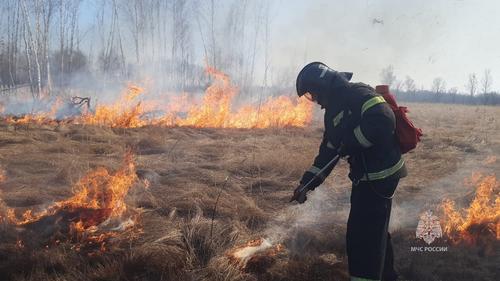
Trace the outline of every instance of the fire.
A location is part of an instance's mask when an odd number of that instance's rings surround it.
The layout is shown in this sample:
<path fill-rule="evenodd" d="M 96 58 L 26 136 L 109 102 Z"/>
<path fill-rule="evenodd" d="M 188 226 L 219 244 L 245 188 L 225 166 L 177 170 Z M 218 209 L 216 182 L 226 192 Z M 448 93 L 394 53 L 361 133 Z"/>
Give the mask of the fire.
<path fill-rule="evenodd" d="M 56 124 L 55 117 L 56 113 L 63 103 L 61 98 L 56 98 L 52 104 L 50 110 L 47 112 L 42 112 L 34 114 L 27 114 L 19 118 L 10 116 L 11 117 L 6 118 L 7 122 L 16 125 L 40 124 Z"/>
<path fill-rule="evenodd" d="M 76 120 L 77 123 L 115 127 L 120 127 L 129 128 L 140 127 L 146 125 L 146 122 L 139 117 L 145 112 L 140 102 L 135 103 L 134 100 L 140 95 L 144 93 L 144 89 L 136 85 L 128 84 L 126 92 L 122 94 L 122 96 L 116 103 L 109 105 L 98 105 L 95 109 L 95 113 L 89 112 L 85 112 L 82 117 Z"/>
<path fill-rule="evenodd" d="M 273 245 L 272 241 L 268 239 L 264 238 L 259 238 L 252 240 L 248 241 L 245 245 L 239 246 L 235 248 L 229 253 L 227 255 L 231 263 L 236 265 L 243 270 L 248 269 L 249 265 L 253 263 L 259 263 L 259 260 L 267 257 L 271 257 L 275 256 L 284 249 L 282 244 L 277 244 Z"/>
<path fill-rule="evenodd" d="M 484 165 L 490 165 L 495 163 L 497 159 L 497 157 L 493 155 L 491 155 L 487 157 L 483 162 Z"/>
<path fill-rule="evenodd" d="M 233 113 L 232 108 L 234 99 L 237 95 L 238 89 L 231 82 L 229 77 L 225 74 L 212 68 L 208 67 L 206 72 L 214 78 L 214 83 L 206 90 L 201 105 L 194 105 L 189 108 L 187 118 L 180 118 L 175 115 L 165 118 L 159 122 L 168 126 L 214 127 L 215 128 L 257 128 L 280 127 L 304 127 L 311 121 L 312 113 L 312 104 L 304 99 L 299 99 L 296 104 L 288 97 L 284 96 L 280 96 L 276 98 L 270 98 L 260 106 L 245 105 Z"/>
<path fill-rule="evenodd" d="M 500 240 L 500 185 L 494 175 L 479 177 L 476 173 L 472 181 L 477 183 L 477 187 L 476 194 L 469 207 L 461 211 L 457 210 L 453 201 L 446 199 L 442 205 L 445 217 L 444 224 L 444 231 L 451 240 L 456 243 L 463 241 L 470 244 L 474 244 L 486 242 L 485 239 L 493 239 Z"/>
<path fill-rule="evenodd" d="M 232 85 L 228 76 L 227 75 L 212 68 L 208 67 L 206 71 L 215 79 L 213 84 L 208 87 L 203 98 L 203 103 L 199 106 L 192 106 L 189 111 L 187 119 L 177 119 L 176 125 L 184 126 L 205 127 L 226 127 L 228 122 L 231 120 L 231 103 L 238 89 Z"/>
<path fill-rule="evenodd" d="M 0 183 L 4 182 L 6 178 L 5 173 L 5 172 L 1 167 L 0 165 Z"/>
<path fill-rule="evenodd" d="M 8 117 L 7 121 L 14 124 L 51 124 L 63 122 L 125 128 L 133 128 L 153 125 L 167 127 L 178 126 L 224 128 L 257 128 L 280 127 L 303 127 L 309 124 L 312 118 L 312 103 L 304 99 L 293 100 L 285 95 L 274 98 L 269 98 L 260 105 L 253 105 L 247 104 L 235 110 L 234 101 L 238 94 L 238 88 L 232 84 L 229 76 L 211 67 L 207 67 L 206 71 L 213 79 L 213 83 L 207 88 L 201 101 L 190 97 L 185 93 L 175 96 L 168 97 L 168 104 L 163 100 L 148 100 L 145 89 L 136 85 L 129 83 L 119 99 L 114 103 L 97 105 L 93 111 L 82 109 L 78 117 L 55 121 L 56 113 L 63 103 L 60 99 L 54 103 L 52 109 L 47 113 L 28 114 L 20 118 L 16 117 Z M 138 101 L 138 97 L 144 97 L 144 101 Z M 151 113 L 161 112 L 153 117 Z"/>
<path fill-rule="evenodd" d="M 84 176 L 74 187 L 75 192 L 73 196 L 65 200 L 57 202 L 42 211 L 36 212 L 29 210 L 25 211 L 20 217 L 16 216 L 15 209 L 7 209 L 3 216 L 4 220 L 19 227 L 27 229 L 45 227 L 47 222 L 55 222 L 62 229 L 67 229 L 68 239 L 76 243 L 74 247 L 78 249 L 84 244 L 100 245 L 102 251 L 107 239 L 117 235 L 113 230 L 120 231 L 133 225 L 136 214 L 128 208 L 124 198 L 137 179 L 132 153 L 127 153 L 121 168 L 112 174 L 105 168 L 98 168 Z"/>

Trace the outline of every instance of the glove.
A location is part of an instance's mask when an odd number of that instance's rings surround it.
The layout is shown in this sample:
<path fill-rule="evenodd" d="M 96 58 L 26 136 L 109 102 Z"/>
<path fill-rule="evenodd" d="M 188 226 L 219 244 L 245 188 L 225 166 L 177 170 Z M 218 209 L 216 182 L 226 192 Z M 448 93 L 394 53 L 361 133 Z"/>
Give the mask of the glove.
<path fill-rule="evenodd" d="M 303 184 L 300 184 L 294 191 L 294 193 L 290 201 L 291 202 L 296 201 L 301 204 L 305 202 L 307 199 L 307 198 L 306 194 L 309 189 L 303 189 Z"/>
<path fill-rule="evenodd" d="M 300 181 L 300 183 L 302 186 L 306 184 L 312 180 L 315 176 L 315 174 L 309 171 L 306 171 L 303 175 Z M 313 190 L 317 187 L 322 183 L 322 180 L 318 177 L 309 184 L 308 189 L 309 190 Z"/>
<path fill-rule="evenodd" d="M 339 148 L 338 150 L 338 154 L 341 156 L 339 157 L 344 157 L 348 155 L 349 154 L 347 148 L 345 144 L 341 143 Z"/>

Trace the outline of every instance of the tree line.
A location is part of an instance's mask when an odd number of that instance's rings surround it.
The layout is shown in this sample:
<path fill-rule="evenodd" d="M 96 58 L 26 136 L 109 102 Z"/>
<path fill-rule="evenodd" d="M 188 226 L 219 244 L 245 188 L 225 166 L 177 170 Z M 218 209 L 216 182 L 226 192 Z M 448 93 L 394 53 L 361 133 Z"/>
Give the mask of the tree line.
<path fill-rule="evenodd" d="M 76 77 L 91 84 L 108 83 L 109 81 L 139 79 L 146 74 L 154 78 L 162 89 L 168 89 L 186 91 L 206 85 L 207 79 L 203 72 L 204 67 L 195 56 L 194 46 L 201 47 L 206 64 L 229 73 L 234 81 L 244 89 L 251 88 L 258 71 L 264 73 L 263 85 L 267 84 L 269 67 L 269 44 L 271 3 L 264 0 L 218 1 L 212 0 L 18 0 L 2 0 L 0 4 L 0 85 L 7 87 L 28 84 L 35 99 L 43 93 L 51 93 L 72 84 Z M 263 63 L 257 64 L 262 57 Z"/>
<path fill-rule="evenodd" d="M 415 102 L 439 102 L 448 103 L 471 104 L 494 105 L 500 105 L 500 93 L 491 90 L 493 78 L 490 69 L 485 69 L 480 77 L 475 73 L 468 74 L 466 82 L 464 86 L 466 92 L 460 93 L 457 87 L 453 87 L 447 88 L 446 81 L 441 77 L 433 78 L 430 90 L 423 87 L 417 88 L 415 81 L 410 76 L 406 76 L 403 80 L 398 80 L 395 74 L 393 65 L 390 65 L 380 71 L 380 83 L 389 85 L 399 100 Z"/>
<path fill-rule="evenodd" d="M 11 0 L 1 0 L 0 5 L 0 91 L 26 87 L 35 99 L 45 94 L 56 95 L 71 88 L 92 89 L 97 93 L 111 84 L 126 81 L 154 80 L 155 90 L 196 92 L 205 89 L 209 79 L 204 73 L 205 64 L 227 73 L 245 96 L 258 97 L 293 91 L 296 67 L 274 67 L 270 56 L 272 23 L 277 10 L 271 1 L 261 0 Z M 404 99 L 419 101 L 482 103 L 497 103 L 497 92 L 491 91 L 492 77 L 490 70 L 486 70 L 480 75 L 473 73 L 469 74 L 466 87 L 468 93 L 460 93 L 456 87 L 447 88 L 445 79 L 439 77 L 435 78 L 429 90 L 416 86 L 416 82 L 409 76 L 398 80 L 391 65 L 381 71 L 381 82 L 388 85 Z"/>

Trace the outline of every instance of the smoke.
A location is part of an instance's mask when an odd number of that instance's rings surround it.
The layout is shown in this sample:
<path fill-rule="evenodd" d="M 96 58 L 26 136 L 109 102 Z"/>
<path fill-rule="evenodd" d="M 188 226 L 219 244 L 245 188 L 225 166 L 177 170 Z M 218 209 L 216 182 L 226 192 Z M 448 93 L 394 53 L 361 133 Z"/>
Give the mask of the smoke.
<path fill-rule="evenodd" d="M 491 58 L 496 56 L 492 46 L 497 45 L 488 34 L 495 25 L 494 21 L 498 3 L 479 3 L 472 1 L 438 1 L 432 5 L 421 5 L 417 2 L 385 0 L 381 1 L 320 1 L 295 3 L 280 14 L 273 29 L 272 58 L 274 63 L 283 66 L 289 65 L 291 60 L 295 62 L 297 72 L 306 62 L 322 60 L 334 69 L 354 72 L 353 80 L 373 84 L 378 84 L 380 70 L 389 65 L 393 65 L 399 80 L 408 75 L 414 78 L 418 86 L 423 85 L 430 88 L 433 79 L 441 75 L 451 86 L 462 87 L 469 72 L 481 73 L 485 68 L 491 68 Z M 470 44 L 470 42 L 482 42 L 481 46 Z M 464 53 L 472 54 L 465 58 Z"/>
<path fill-rule="evenodd" d="M 314 253 L 326 248 L 342 248 L 345 231 L 345 227 L 349 205 L 345 198 L 339 198 L 334 189 L 325 185 L 323 185 L 308 193 L 308 200 L 303 204 L 295 204 L 286 208 L 275 218 L 268 223 L 268 228 L 263 231 L 264 236 L 273 244 L 286 242 L 287 249 L 292 253 L 301 255 Z"/>
<path fill-rule="evenodd" d="M 328 247 L 342 250 L 344 242 L 347 219 L 350 208 L 349 196 L 350 188 L 341 187 L 337 185 L 331 186 L 323 185 L 308 193 L 308 200 L 303 204 L 294 204 L 282 210 L 280 214 L 268 223 L 268 227 L 263 231 L 263 235 L 274 244 L 285 242 L 288 250 L 299 255 L 317 253 L 319 247 Z M 494 165 L 488 164 L 485 160 L 490 153 L 469 154 L 456 171 L 427 185 L 416 187 L 405 184 L 405 178 L 401 179 L 392 202 L 392 210 L 389 228 L 389 233 L 403 229 L 416 229 L 420 215 L 424 211 L 431 210 L 435 214 L 439 215 L 441 202 L 445 198 L 460 202 L 464 205 L 468 204 L 464 198 L 471 197 L 475 190 L 475 186 L 471 186 L 465 182 L 475 173 L 491 174 L 496 172 Z"/>
<path fill-rule="evenodd" d="M 496 173 L 494 165 L 490 165 L 484 161 L 490 153 L 484 152 L 485 153 L 468 154 L 457 170 L 453 173 L 445 176 L 425 186 L 416 187 L 404 185 L 405 178 L 401 180 L 393 202 L 392 212 L 391 217 L 390 230 L 394 230 L 406 228 L 416 228 L 421 213 L 430 209 L 435 214 L 439 214 L 441 202 L 445 199 L 450 199 L 456 202 L 463 202 L 464 205 L 469 203 L 464 202 L 464 198 L 470 198 L 477 188 L 467 183 L 467 179 L 469 179 L 476 173 L 486 174 L 487 175 Z M 417 191 L 409 192 L 408 189 L 419 188 Z"/>
<path fill-rule="evenodd" d="M 78 97 L 77 101 L 81 101 L 81 98 L 89 99 L 88 107 L 92 112 L 98 105 L 111 105 L 117 103 L 127 92 L 131 86 L 136 86 L 144 89 L 133 101 L 134 104 L 150 101 L 160 107 L 167 108 L 174 97 L 181 97 L 184 93 L 181 91 L 170 91 L 173 87 L 165 84 L 164 79 L 158 74 L 152 74 L 148 77 L 149 70 L 138 71 L 135 76 L 131 76 L 129 81 L 118 79 L 99 78 L 97 73 L 91 74 L 86 72 L 76 73 L 67 76 L 67 80 L 66 85 L 53 87 L 49 95 L 47 88 L 40 98 L 34 98 L 30 91 L 29 87 L 24 87 L 0 96 L 0 114 L 4 116 L 12 116 L 21 117 L 27 115 L 38 115 L 57 120 L 74 117 L 82 114 L 87 105 L 80 103 L 75 103 L 73 98 Z M 203 96 L 203 89 L 198 89 L 191 93 L 193 102 Z"/>

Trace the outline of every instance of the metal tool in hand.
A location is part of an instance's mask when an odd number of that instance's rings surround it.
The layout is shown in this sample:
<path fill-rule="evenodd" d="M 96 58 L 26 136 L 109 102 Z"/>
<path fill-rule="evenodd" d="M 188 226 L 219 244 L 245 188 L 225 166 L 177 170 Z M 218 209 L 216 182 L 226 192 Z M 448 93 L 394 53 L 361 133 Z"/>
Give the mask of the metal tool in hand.
<path fill-rule="evenodd" d="M 308 190 L 310 184 L 314 181 L 326 170 L 333 165 L 336 165 L 340 158 L 340 156 L 338 153 L 334 158 L 323 167 L 320 171 L 316 173 L 312 179 L 304 185 L 296 192 L 294 194 L 290 200 L 290 202 L 297 200 L 301 193 Z"/>

